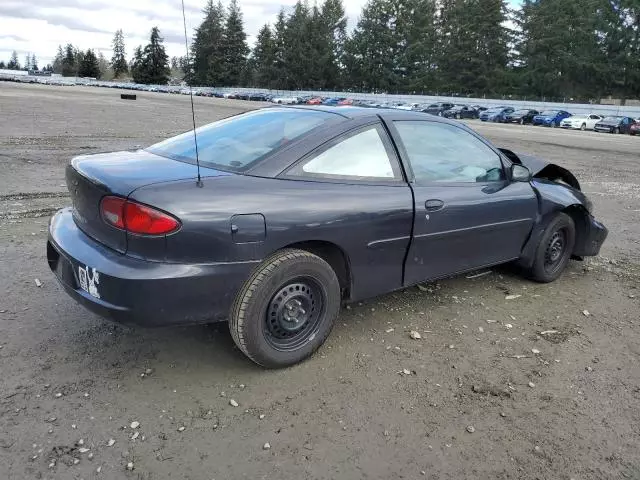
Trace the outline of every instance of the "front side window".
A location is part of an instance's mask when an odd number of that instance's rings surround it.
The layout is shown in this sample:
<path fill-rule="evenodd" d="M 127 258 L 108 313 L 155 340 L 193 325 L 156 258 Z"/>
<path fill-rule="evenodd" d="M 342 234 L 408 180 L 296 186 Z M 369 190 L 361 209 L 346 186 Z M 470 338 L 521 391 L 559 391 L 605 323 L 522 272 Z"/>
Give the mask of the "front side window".
<path fill-rule="evenodd" d="M 378 126 L 370 126 L 345 138 L 340 138 L 330 143 L 327 148 L 296 165 L 286 174 L 295 176 L 326 179 L 378 180 L 387 181 L 400 178 L 400 173 L 396 163 L 391 160 L 388 150 L 382 138 L 383 133 Z"/>
<path fill-rule="evenodd" d="M 489 147 L 470 133 L 458 127 L 444 123 L 421 121 L 396 121 L 395 125 L 407 153 L 415 178 L 417 182 L 459 182 L 470 183 L 500 181 L 505 179 L 502 163 L 499 156 Z"/>
<path fill-rule="evenodd" d="M 228 171 L 244 171 L 272 152 L 313 129 L 335 118 L 334 114 L 326 112 L 291 108 L 266 108 L 231 117 L 196 129 L 198 154 L 201 165 Z M 148 151 L 161 156 L 189 163 L 195 163 L 196 153 L 193 130 L 148 147 Z"/>

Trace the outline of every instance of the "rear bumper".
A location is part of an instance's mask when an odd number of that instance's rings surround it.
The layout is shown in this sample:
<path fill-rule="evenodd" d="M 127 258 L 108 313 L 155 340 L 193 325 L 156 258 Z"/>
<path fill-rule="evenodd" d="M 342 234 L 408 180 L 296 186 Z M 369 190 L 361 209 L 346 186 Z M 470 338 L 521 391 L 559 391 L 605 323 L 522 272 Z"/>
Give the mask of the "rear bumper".
<path fill-rule="evenodd" d="M 256 262 L 197 264 L 174 264 L 146 261 L 121 254 L 95 241 L 79 230 L 74 221 L 70 209 L 62 209 L 51 218 L 47 248 L 47 259 L 51 269 L 68 294 L 87 309 L 108 319 L 121 323 L 154 326 L 207 323 L 226 319 L 237 292 L 248 277 Z"/>

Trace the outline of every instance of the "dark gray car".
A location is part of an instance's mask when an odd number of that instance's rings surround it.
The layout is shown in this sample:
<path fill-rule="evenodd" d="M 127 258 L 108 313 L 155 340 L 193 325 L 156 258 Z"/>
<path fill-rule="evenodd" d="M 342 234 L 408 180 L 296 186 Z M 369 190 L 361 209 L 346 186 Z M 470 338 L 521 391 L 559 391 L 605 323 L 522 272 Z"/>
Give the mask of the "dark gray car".
<path fill-rule="evenodd" d="M 141 150 L 75 157 L 65 173 L 74 206 L 57 212 L 50 223 L 47 257 L 51 268 L 69 294 L 92 311 L 117 321 L 147 325 L 192 324 L 228 319 L 233 337 L 242 351 L 260 365 L 275 367 L 290 365 L 311 355 L 326 340 L 343 302 L 358 301 L 425 281 L 506 262 L 517 262 L 527 276 L 546 283 L 558 278 L 570 259 L 597 254 L 608 230 L 596 221 L 574 175 L 559 166 L 497 148 L 464 125 L 421 113 L 347 107 L 274 107 L 246 113 L 197 129 L 198 169 L 193 131 Z"/>

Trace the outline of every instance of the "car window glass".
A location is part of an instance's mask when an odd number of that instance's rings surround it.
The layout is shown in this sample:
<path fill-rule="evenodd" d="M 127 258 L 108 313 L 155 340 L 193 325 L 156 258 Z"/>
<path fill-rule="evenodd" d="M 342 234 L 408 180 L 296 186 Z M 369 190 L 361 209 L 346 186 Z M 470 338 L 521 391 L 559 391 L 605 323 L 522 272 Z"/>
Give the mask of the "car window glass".
<path fill-rule="evenodd" d="M 250 112 L 221 120 L 196 129 L 198 155 L 201 165 L 231 171 L 243 171 L 275 150 L 317 127 L 335 118 L 332 113 L 292 108 L 270 108 Z M 169 158 L 195 164 L 196 154 L 193 130 L 182 134 L 151 146 L 147 150 L 155 154 Z"/>
<path fill-rule="evenodd" d="M 504 180 L 504 174 L 501 161 L 498 155 L 485 144 L 470 133 L 460 128 L 443 123 L 419 121 L 396 121 L 395 125 L 409 158 L 417 182 L 483 182 Z"/>
<path fill-rule="evenodd" d="M 378 128 L 370 127 L 336 143 L 312 158 L 295 167 L 288 173 L 289 175 L 317 177 L 323 178 L 372 179 L 391 180 L 398 177 L 399 173 L 394 169 Z"/>

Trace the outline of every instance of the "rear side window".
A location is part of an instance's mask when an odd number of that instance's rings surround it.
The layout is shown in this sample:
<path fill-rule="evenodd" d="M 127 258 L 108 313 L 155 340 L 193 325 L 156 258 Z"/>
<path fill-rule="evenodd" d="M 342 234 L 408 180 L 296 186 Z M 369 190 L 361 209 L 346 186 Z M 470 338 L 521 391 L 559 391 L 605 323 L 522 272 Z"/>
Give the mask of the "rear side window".
<path fill-rule="evenodd" d="M 244 171 L 274 151 L 295 139 L 327 122 L 336 118 L 336 114 L 303 109 L 267 108 L 246 113 L 226 119 L 196 129 L 199 161 L 201 165 L 228 171 Z M 189 163 L 195 163 L 196 153 L 193 130 L 151 146 L 147 150 L 154 154 Z"/>
<path fill-rule="evenodd" d="M 285 175 L 291 176 L 333 180 L 355 180 L 390 181 L 401 179 L 400 169 L 396 159 L 383 139 L 385 134 L 380 127 L 376 125 L 357 130 L 332 141 L 319 152 L 302 161 L 290 169 Z"/>

